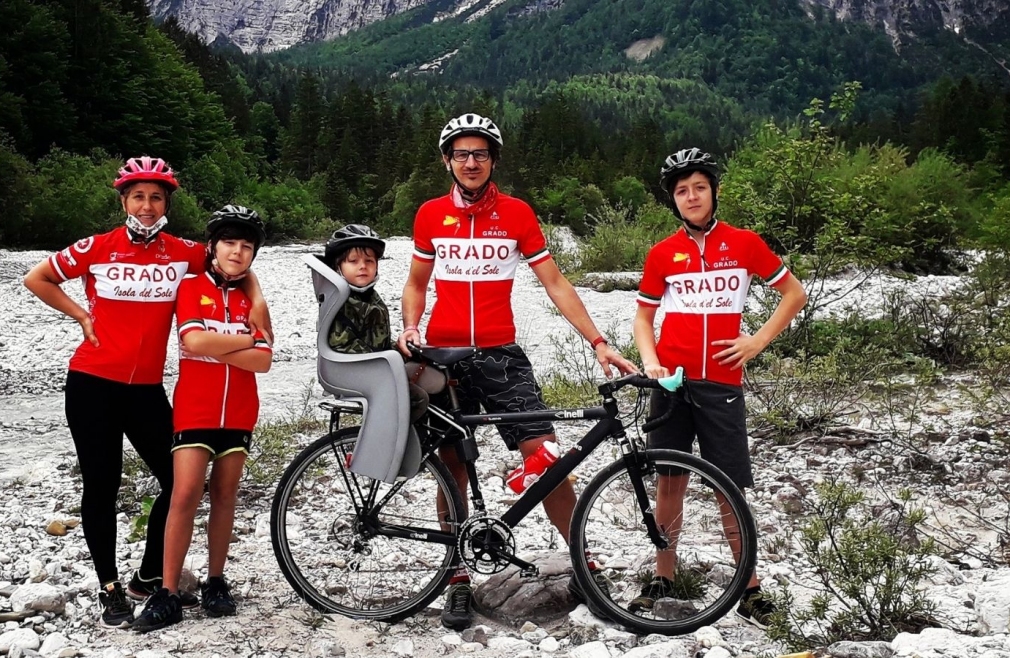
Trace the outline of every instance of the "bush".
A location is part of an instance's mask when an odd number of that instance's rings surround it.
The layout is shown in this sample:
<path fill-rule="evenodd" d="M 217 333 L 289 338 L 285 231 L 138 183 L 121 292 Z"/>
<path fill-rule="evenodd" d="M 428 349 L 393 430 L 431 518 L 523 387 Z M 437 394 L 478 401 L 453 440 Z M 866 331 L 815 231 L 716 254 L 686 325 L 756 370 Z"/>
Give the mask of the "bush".
<path fill-rule="evenodd" d="M 655 204 L 648 204 L 637 211 L 621 206 L 615 207 L 604 203 L 599 209 L 593 233 L 583 243 L 581 253 L 581 270 L 586 271 L 604 272 L 625 271 L 641 271 L 644 265 L 645 258 L 652 246 L 669 235 L 665 212 L 670 212 Z"/>
<path fill-rule="evenodd" d="M 817 498 L 812 502 L 809 520 L 800 532 L 800 544 L 804 555 L 813 568 L 816 579 L 812 586 L 816 593 L 807 606 L 800 606 L 788 585 L 777 601 L 778 610 L 768 630 L 769 639 L 783 642 L 795 650 L 816 646 L 827 646 L 838 641 L 891 641 L 899 632 L 917 632 L 930 625 L 935 606 L 920 589 L 926 578 L 936 571 L 931 559 L 938 553 L 935 543 L 920 536 L 919 528 L 925 516 L 922 510 L 909 507 L 910 493 L 904 492 L 898 501 L 870 506 L 863 494 L 837 481 L 816 485 Z"/>

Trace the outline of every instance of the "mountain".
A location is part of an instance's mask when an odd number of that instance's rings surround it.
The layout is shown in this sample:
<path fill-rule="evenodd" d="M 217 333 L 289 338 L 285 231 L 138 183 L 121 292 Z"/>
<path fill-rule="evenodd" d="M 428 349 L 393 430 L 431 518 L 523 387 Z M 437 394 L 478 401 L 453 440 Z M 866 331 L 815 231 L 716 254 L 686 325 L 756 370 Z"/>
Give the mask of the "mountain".
<path fill-rule="evenodd" d="M 424 12 L 424 20 L 431 23 L 461 19 L 470 22 L 480 19 L 507 0 L 237 0 L 148 0 L 152 15 L 159 20 L 173 15 L 184 29 L 198 35 L 207 43 L 229 41 L 245 52 L 272 52 L 296 45 L 330 40 L 384 19 L 432 4 L 436 10 Z M 798 0 L 812 16 L 816 10 L 828 11 L 839 20 L 861 22 L 883 28 L 897 50 L 923 33 L 943 29 L 956 33 L 966 42 L 985 49 L 995 35 L 1005 37 L 1010 23 L 1010 5 L 1004 0 Z M 529 15 L 563 6 L 567 0 L 508 0 L 514 14 Z M 635 0 L 604 0 L 608 4 L 628 4 L 628 11 L 634 11 Z M 715 12 L 721 3 L 714 0 Z"/>

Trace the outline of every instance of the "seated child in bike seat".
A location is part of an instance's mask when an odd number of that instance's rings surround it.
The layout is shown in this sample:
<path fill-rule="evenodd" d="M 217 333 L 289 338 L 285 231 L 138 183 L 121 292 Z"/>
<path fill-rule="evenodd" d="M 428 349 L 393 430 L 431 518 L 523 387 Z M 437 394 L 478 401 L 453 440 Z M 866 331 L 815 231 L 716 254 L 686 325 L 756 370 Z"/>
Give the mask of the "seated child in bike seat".
<path fill-rule="evenodd" d="M 361 354 L 393 349 L 388 309 L 375 287 L 378 277 L 378 261 L 384 255 L 385 243 L 376 232 L 369 227 L 358 224 L 350 224 L 334 231 L 325 248 L 325 263 L 342 276 L 349 285 L 351 292 L 329 329 L 327 342 L 335 351 L 351 354 Z M 411 424 L 420 419 L 427 409 L 428 396 L 424 389 L 411 382 L 409 388 Z"/>

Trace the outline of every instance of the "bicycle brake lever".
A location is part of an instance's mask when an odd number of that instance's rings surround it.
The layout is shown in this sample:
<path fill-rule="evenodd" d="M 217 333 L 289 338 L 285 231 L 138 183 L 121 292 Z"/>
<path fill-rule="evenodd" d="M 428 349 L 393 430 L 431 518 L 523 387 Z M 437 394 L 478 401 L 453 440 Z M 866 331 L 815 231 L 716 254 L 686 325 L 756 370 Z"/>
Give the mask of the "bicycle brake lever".
<path fill-rule="evenodd" d="M 683 385 L 684 375 L 683 368 L 682 366 L 678 366 L 673 374 L 667 377 L 659 378 L 656 382 L 669 392 L 674 392 Z"/>

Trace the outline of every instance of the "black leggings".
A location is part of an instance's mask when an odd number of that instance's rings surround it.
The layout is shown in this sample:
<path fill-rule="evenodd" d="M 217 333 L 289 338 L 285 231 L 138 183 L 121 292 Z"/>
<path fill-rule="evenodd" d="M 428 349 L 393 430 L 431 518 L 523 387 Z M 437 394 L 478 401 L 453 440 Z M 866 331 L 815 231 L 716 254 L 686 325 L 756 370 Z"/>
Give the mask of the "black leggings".
<path fill-rule="evenodd" d="M 117 498 L 122 476 L 124 433 L 159 482 L 161 489 L 151 511 L 147 528 L 147 542 L 140 570 L 142 577 L 150 578 L 162 575 L 165 524 L 170 504 L 173 479 L 171 447 L 173 424 L 172 410 L 162 384 L 126 384 L 71 370 L 66 380 L 65 405 L 68 425 L 75 444 L 83 483 L 81 511 L 83 531 L 101 584 L 118 579 L 116 556 L 117 526 Z"/>

